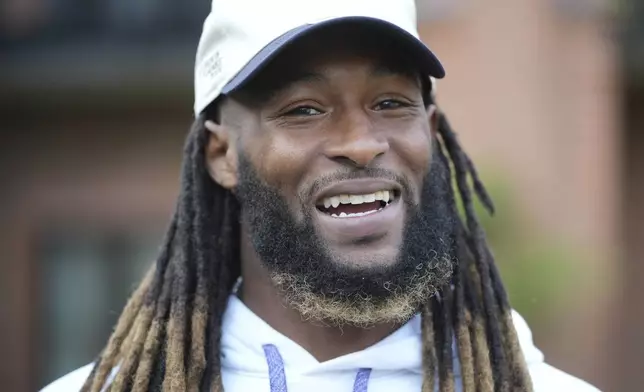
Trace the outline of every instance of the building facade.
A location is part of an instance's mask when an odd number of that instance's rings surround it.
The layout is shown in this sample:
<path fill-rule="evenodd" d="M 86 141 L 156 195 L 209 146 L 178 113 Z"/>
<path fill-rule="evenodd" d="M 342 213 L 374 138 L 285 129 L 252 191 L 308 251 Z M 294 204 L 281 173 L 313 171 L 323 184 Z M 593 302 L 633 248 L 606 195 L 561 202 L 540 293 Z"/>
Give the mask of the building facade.
<path fill-rule="evenodd" d="M 0 205 L 2 249 L 6 250 L 2 267 L 2 330 L 0 346 L 8 349 L 0 361 L 2 384 L 12 391 L 33 391 L 69 370 L 89 362 L 101 348 L 127 296 L 154 258 L 177 197 L 182 144 L 192 119 L 192 66 L 201 24 L 208 10 L 208 1 L 77 1 L 7 0 L 0 46 L 3 56 L 0 66 L 0 143 L 2 147 L 0 175 L 7 187 Z M 438 86 L 438 101 L 481 169 L 498 172 L 511 183 L 531 236 L 555 238 L 579 251 L 572 266 L 586 272 L 569 295 L 582 297 L 556 313 L 556 318 L 535 327 L 535 338 L 550 362 L 607 390 L 632 390 L 624 379 L 640 376 L 619 358 L 641 358 L 644 312 L 633 312 L 617 294 L 630 276 L 643 276 L 642 217 L 643 150 L 641 110 L 643 85 L 621 64 L 636 60 L 621 59 L 613 10 L 603 2 L 565 0 L 419 1 L 421 36 L 442 60 L 449 75 Z M 621 330 L 640 344 L 639 349 L 613 339 Z M 609 322 L 623 316 L 627 329 Z M 631 298 L 643 289 L 630 282 Z"/>

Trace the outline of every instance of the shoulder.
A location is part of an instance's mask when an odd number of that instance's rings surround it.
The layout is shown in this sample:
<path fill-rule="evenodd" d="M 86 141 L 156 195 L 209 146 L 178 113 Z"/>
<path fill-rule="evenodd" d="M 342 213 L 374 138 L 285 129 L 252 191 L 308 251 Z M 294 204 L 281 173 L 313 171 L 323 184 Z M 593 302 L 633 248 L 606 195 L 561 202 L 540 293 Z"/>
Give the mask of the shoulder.
<path fill-rule="evenodd" d="M 85 381 L 91 373 L 94 364 L 89 364 L 71 372 L 55 381 L 43 388 L 40 392 L 65 392 L 80 391 Z"/>
<path fill-rule="evenodd" d="M 600 392 L 598 389 L 582 380 L 564 372 L 546 363 L 542 352 L 536 348 L 533 342 L 532 334 L 526 322 L 517 312 L 513 312 L 513 320 L 522 350 L 524 354 L 535 392 L 563 391 L 572 392 Z"/>
<path fill-rule="evenodd" d="M 543 362 L 542 363 L 529 366 L 529 371 L 531 375 L 535 392 L 557 391 L 578 392 L 600 392 L 598 389 L 582 380 L 551 366 Z"/>

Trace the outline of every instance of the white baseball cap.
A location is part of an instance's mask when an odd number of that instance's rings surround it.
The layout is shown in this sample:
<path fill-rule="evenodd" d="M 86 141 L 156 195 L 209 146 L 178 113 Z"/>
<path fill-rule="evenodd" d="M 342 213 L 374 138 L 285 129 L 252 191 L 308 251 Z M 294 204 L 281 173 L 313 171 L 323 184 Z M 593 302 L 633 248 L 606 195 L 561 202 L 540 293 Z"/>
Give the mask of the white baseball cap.
<path fill-rule="evenodd" d="M 239 87 L 267 64 L 275 56 L 292 42 L 314 31 L 345 23 L 363 24 L 384 30 L 410 49 L 410 54 L 416 56 L 416 62 L 422 72 L 433 78 L 443 78 L 445 72 L 439 60 L 418 37 L 415 0 L 330 0 L 318 1 L 296 0 L 213 0 L 211 13 L 206 17 L 197 52 L 195 67 L 195 96 L 194 111 L 197 116 L 221 94 L 227 94 Z"/>

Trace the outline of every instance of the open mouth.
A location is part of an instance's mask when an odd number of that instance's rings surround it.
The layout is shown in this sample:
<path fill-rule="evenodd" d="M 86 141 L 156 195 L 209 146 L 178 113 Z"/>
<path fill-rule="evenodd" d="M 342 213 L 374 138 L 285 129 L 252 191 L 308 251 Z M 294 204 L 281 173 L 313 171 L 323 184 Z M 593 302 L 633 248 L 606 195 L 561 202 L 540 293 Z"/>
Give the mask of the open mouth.
<path fill-rule="evenodd" d="M 400 191 L 391 189 L 383 189 L 373 193 L 363 194 L 339 194 L 323 198 L 316 207 L 320 211 L 335 218 L 351 218 L 364 216 L 380 212 L 388 207 L 400 197 Z"/>

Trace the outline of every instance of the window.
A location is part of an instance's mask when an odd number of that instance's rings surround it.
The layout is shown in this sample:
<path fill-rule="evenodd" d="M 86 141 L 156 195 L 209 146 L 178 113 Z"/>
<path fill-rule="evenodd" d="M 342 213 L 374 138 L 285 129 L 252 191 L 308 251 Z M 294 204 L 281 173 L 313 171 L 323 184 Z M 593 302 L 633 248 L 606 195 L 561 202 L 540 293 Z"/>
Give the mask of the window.
<path fill-rule="evenodd" d="M 39 306 L 36 315 L 36 325 L 33 331 L 37 332 L 39 352 L 33 357 L 38 359 L 38 385 L 43 386 L 72 370 L 93 361 L 106 342 L 129 295 L 155 259 L 160 235 L 135 235 L 118 230 L 53 227 L 39 238 L 39 250 L 36 265 L 39 277 L 36 287 Z"/>
<path fill-rule="evenodd" d="M 7 0 L 9 5 L 5 7 L 8 13 L 5 19 L 5 28 L 0 28 L 0 42 L 32 45 L 92 41 L 98 43 L 117 43 L 128 44 L 143 40 L 158 40 L 184 38 L 194 40 L 198 37 L 204 20 L 210 9 L 210 2 L 206 0 L 171 0 L 165 1 L 151 0 L 29 0 L 22 5 L 20 0 Z"/>

